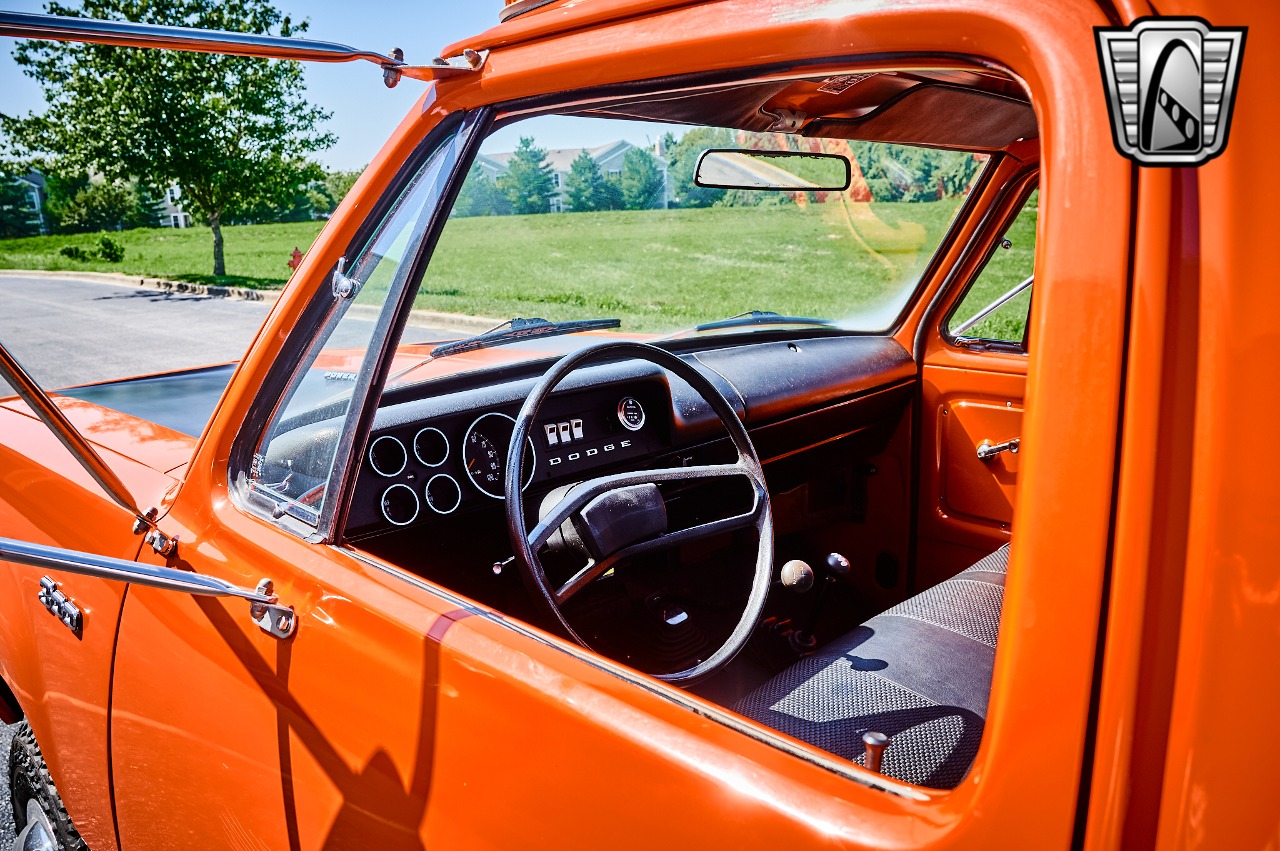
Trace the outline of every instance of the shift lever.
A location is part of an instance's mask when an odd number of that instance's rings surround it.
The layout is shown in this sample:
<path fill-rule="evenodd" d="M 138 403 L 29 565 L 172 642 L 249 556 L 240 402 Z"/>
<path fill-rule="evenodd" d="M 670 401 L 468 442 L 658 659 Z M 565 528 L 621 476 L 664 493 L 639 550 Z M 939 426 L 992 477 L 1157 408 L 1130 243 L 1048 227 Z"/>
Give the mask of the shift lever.
<path fill-rule="evenodd" d="M 809 615 L 788 637 L 789 642 L 794 650 L 803 656 L 813 652 L 817 644 L 814 631 L 820 619 L 825 601 L 828 597 L 830 588 L 849 573 L 851 566 L 849 560 L 841 554 L 833 552 L 826 557 L 824 567 L 824 577 Z M 784 578 L 787 569 L 794 563 L 789 561 L 784 567 Z"/>

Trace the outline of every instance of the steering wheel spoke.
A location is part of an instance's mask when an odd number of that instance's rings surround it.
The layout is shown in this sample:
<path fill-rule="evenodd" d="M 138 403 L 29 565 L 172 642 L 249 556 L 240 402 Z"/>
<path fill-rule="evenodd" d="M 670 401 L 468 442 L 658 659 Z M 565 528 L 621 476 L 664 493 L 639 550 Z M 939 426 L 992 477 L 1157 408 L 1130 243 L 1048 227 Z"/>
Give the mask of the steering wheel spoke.
<path fill-rule="evenodd" d="M 592 559 L 554 592 L 556 603 L 562 605 L 593 581 L 607 573 L 620 563 L 635 557 L 667 549 L 697 540 L 749 527 L 759 528 L 763 513 L 764 503 L 757 499 L 751 509 L 743 513 L 702 523 L 672 532 L 625 547 L 599 560 Z"/>
<path fill-rule="evenodd" d="M 574 514 L 600 495 L 632 485 L 741 476 L 749 479 L 753 478 L 747 469 L 738 464 L 722 464 L 659 469 L 616 474 L 588 480 L 575 487 L 530 532 L 527 537 L 529 545 L 535 551 L 546 543 L 559 527 Z M 757 502 L 763 485 L 752 480 Z"/>

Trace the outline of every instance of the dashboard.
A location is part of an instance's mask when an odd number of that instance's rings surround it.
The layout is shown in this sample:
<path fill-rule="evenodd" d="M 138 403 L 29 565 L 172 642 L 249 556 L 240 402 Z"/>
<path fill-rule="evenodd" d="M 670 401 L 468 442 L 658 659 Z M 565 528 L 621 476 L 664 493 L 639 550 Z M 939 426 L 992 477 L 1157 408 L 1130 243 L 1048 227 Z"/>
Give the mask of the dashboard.
<path fill-rule="evenodd" d="M 417 528 L 442 528 L 477 510 L 502 508 L 506 461 L 515 417 L 538 379 L 526 374 L 477 386 L 473 375 L 470 385 L 453 389 L 423 385 L 387 392 L 382 400 L 362 462 L 347 525 L 347 536 L 356 539 Z M 908 353 L 891 338 L 829 337 L 783 342 L 758 342 L 683 355 L 711 380 L 747 424 L 763 460 L 862 427 L 891 410 L 901 411 L 916 369 Z M 526 446 L 524 468 L 526 504 L 536 506 L 538 495 L 555 487 L 612 472 L 686 463 L 682 449 L 722 438 L 724 431 L 710 406 L 684 381 L 648 362 L 624 361 L 588 366 L 569 375 L 543 405 Z"/>

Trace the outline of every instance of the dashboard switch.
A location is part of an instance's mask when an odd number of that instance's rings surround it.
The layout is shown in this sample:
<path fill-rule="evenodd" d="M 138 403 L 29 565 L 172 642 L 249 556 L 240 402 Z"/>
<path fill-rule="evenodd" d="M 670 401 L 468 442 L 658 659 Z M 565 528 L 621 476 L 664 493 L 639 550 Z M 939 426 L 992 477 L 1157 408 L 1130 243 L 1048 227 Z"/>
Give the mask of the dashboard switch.
<path fill-rule="evenodd" d="M 579 440 L 583 439 L 583 421 L 580 419 L 573 419 L 571 422 L 571 432 L 574 440 Z"/>
<path fill-rule="evenodd" d="M 562 422 L 558 424 L 559 439 L 561 443 L 568 443 L 572 441 L 570 426 L 569 422 Z"/>
<path fill-rule="evenodd" d="M 552 423 L 544 426 L 548 444 L 554 446 L 559 442 L 559 432 L 557 424 Z"/>

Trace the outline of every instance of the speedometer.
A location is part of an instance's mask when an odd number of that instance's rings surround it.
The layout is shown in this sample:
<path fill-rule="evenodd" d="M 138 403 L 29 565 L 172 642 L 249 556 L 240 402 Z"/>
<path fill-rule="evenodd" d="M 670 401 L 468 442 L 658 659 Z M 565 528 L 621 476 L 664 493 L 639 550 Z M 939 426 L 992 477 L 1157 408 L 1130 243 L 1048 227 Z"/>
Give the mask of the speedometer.
<path fill-rule="evenodd" d="M 463 441 L 462 459 L 467 475 L 476 488 L 486 495 L 498 499 L 504 499 L 506 460 L 514 427 L 514 419 L 508 415 L 496 413 L 488 413 L 474 421 L 467 431 Z M 527 487 L 534 476 L 535 459 L 532 439 L 527 442 L 524 456 L 525 478 L 522 489 Z"/>

